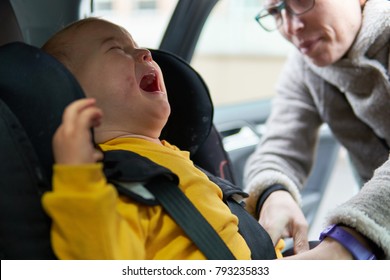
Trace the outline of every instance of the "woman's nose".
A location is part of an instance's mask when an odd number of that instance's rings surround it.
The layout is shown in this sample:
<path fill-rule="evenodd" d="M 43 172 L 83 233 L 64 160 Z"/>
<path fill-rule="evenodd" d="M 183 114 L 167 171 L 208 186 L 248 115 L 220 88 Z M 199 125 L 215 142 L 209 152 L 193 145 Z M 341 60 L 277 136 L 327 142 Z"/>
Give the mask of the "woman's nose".
<path fill-rule="evenodd" d="M 304 25 L 303 20 L 302 22 L 301 16 L 294 15 L 290 13 L 284 9 L 284 10 L 281 11 L 283 32 L 289 35 L 294 35 L 302 29 L 303 29 Z"/>

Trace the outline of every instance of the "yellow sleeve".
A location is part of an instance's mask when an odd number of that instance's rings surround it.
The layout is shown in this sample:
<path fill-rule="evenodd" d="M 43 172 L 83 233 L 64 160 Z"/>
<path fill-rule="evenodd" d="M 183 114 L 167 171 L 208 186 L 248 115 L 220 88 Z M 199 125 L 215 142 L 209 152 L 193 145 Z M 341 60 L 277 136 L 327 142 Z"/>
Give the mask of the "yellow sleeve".
<path fill-rule="evenodd" d="M 280 239 L 275 246 L 275 250 L 277 258 L 278 259 L 279 259 L 283 258 L 282 251 L 284 249 L 285 245 L 285 241 L 282 239 Z"/>
<path fill-rule="evenodd" d="M 58 258 L 63 259 L 145 259 L 145 254 L 140 227 L 137 220 L 138 212 L 137 206 L 129 204 L 123 207 L 124 202 L 119 197 L 114 187 L 106 182 L 102 169 L 102 164 L 95 164 L 75 166 L 55 165 L 53 177 L 53 191 L 45 193 L 43 197 L 43 206 L 45 210 L 52 219 L 52 226 L 51 235 L 53 248 Z M 135 213 L 121 213 L 124 211 L 132 211 Z"/>

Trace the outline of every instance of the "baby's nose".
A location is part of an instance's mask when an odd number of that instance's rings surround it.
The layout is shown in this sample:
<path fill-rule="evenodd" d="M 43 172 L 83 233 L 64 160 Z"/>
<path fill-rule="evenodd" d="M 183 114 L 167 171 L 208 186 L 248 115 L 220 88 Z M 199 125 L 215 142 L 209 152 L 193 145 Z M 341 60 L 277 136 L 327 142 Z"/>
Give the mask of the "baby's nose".
<path fill-rule="evenodd" d="M 151 52 L 147 49 L 137 49 L 137 53 L 136 55 L 137 59 L 138 59 L 143 62 L 144 61 L 148 61 L 146 62 L 152 61 L 152 57 Z"/>

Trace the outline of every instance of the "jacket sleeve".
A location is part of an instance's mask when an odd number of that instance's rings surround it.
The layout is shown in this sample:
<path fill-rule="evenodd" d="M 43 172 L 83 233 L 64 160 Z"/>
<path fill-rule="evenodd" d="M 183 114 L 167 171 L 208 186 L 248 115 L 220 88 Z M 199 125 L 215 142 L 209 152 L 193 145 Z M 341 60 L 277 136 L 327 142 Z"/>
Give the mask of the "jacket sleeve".
<path fill-rule="evenodd" d="M 102 164 L 92 164 L 88 165 L 72 166 L 54 165 L 53 191 L 45 193 L 43 197 L 43 205 L 45 210 L 52 219 L 52 226 L 51 235 L 53 248 L 58 258 L 63 259 L 145 259 L 145 251 L 142 246 L 142 236 L 138 226 L 136 205 L 127 204 L 123 207 L 124 202 L 121 201 L 114 187 L 107 183 L 102 171 Z M 124 208 L 129 212 L 135 212 L 123 215 Z"/>
<path fill-rule="evenodd" d="M 273 100 L 271 113 L 266 123 L 265 133 L 262 138 L 257 148 L 248 160 L 244 171 L 245 189 L 250 195 L 247 201 L 247 205 L 248 211 L 254 214 L 256 202 L 263 191 L 272 185 L 277 184 L 283 185 L 293 196 L 298 203 L 300 203 L 300 196 L 299 191 L 302 187 L 310 171 L 312 164 L 317 141 L 319 128 L 322 123 L 309 90 L 306 86 L 305 79 L 305 63 L 299 54 L 294 52 L 288 59 L 281 74 L 277 87 L 277 94 Z"/>
<path fill-rule="evenodd" d="M 385 259 L 390 259 L 390 158 L 383 165 L 376 170 L 371 180 L 366 183 L 359 193 L 332 211 L 328 216 L 327 220 L 329 224 L 343 224 L 353 228 L 376 244 L 383 251 Z"/>

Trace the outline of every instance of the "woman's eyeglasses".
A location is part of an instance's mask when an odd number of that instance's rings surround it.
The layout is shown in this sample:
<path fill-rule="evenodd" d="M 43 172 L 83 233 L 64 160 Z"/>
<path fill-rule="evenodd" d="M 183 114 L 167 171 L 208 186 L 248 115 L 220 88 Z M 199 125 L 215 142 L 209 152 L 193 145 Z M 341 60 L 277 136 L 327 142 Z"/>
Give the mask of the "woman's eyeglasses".
<path fill-rule="evenodd" d="M 270 4 L 265 5 L 263 11 L 262 9 L 258 15 L 256 15 L 255 20 L 259 23 L 261 27 L 267 31 L 273 31 L 279 28 L 283 23 L 283 18 L 281 14 L 282 10 L 285 9 L 287 13 L 297 16 L 301 15 L 309 11 L 313 8 L 315 4 L 315 0 L 286 0 L 284 1 L 274 2 Z"/>

